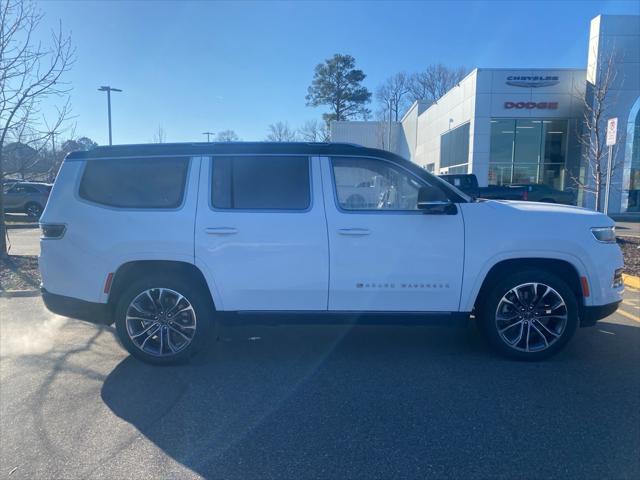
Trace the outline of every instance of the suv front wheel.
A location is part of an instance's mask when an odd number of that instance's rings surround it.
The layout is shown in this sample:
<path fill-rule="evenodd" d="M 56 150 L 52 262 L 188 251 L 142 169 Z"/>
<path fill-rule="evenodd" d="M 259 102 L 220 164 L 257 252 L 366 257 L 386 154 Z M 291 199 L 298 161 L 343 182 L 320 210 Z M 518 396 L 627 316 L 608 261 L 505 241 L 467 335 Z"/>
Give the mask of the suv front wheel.
<path fill-rule="evenodd" d="M 152 278 L 143 278 L 132 283 L 121 296 L 116 306 L 116 329 L 121 342 L 131 355 L 146 362 L 156 364 L 167 364 L 176 363 L 186 360 L 200 348 L 206 339 L 209 328 L 213 321 L 212 316 L 213 310 L 202 290 L 185 281 L 169 276 L 156 275 Z"/>
<path fill-rule="evenodd" d="M 521 360 L 540 360 L 554 354 L 564 347 L 576 331 L 578 324 L 578 305 L 576 296 L 564 280 L 555 275 L 541 270 L 533 269 L 512 274 L 498 282 L 490 291 L 480 306 L 479 324 L 481 329 L 492 346 L 500 353 L 508 357 Z"/>

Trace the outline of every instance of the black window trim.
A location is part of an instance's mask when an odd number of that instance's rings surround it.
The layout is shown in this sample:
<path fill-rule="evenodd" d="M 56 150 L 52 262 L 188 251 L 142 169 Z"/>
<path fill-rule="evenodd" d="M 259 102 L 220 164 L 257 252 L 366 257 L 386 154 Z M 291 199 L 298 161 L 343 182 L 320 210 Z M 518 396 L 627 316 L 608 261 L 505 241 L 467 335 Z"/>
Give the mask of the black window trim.
<path fill-rule="evenodd" d="M 195 159 L 200 158 L 199 156 L 185 155 L 148 155 L 144 156 L 124 157 L 114 157 L 94 159 L 91 158 L 83 159 L 83 164 L 74 186 L 74 196 L 77 201 L 96 207 L 114 211 L 147 212 L 173 212 L 182 210 L 185 206 L 189 192 L 189 184 L 191 181 L 191 171 Z M 111 205 L 94 201 L 81 196 L 80 189 L 82 181 L 87 166 L 91 161 L 128 160 L 132 160 L 155 159 L 156 158 L 183 158 L 187 160 L 187 167 L 181 193 L 181 201 L 179 205 L 175 207 L 127 207 Z"/>
<path fill-rule="evenodd" d="M 310 212 L 313 208 L 315 199 L 313 184 L 313 176 L 312 172 L 313 166 L 313 159 L 316 155 L 302 153 L 298 154 L 294 153 L 289 154 L 267 153 L 249 153 L 229 154 L 219 153 L 221 154 L 206 155 L 201 158 L 208 158 L 209 164 L 208 187 L 208 205 L 210 210 L 215 212 L 232 213 L 236 212 L 241 213 L 283 213 L 302 214 Z M 278 209 L 266 208 L 258 209 L 221 208 L 213 206 L 213 194 L 212 190 L 213 182 L 213 169 L 214 159 L 217 158 L 242 157 L 299 157 L 307 159 L 308 167 L 309 191 L 309 203 L 307 208 L 303 209 Z"/>

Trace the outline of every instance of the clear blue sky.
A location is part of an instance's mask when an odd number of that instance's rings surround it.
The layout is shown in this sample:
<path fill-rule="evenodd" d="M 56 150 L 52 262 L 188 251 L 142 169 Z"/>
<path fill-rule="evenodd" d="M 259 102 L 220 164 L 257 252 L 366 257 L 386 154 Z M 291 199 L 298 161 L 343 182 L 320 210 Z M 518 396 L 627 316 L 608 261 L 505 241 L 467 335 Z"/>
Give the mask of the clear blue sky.
<path fill-rule="evenodd" d="M 107 143 L 106 94 L 96 91 L 99 85 L 111 85 L 125 90 L 113 98 L 114 143 L 150 142 L 158 125 L 163 125 L 168 141 L 203 141 L 202 131 L 232 129 L 244 140 L 264 140 L 269 123 L 286 120 L 293 128 L 322 115 L 323 109 L 305 107 L 305 95 L 316 64 L 337 52 L 354 55 L 358 65 L 367 75 L 365 85 L 372 91 L 384 78 L 399 71 L 413 72 L 438 61 L 452 66 L 485 67 L 586 67 L 589 21 L 598 14 L 640 14 L 639 1 L 549 1 L 353 2 L 174 2 L 167 1 L 111 2 L 44 1 L 39 4 L 45 15 L 44 28 L 51 28 L 59 19 L 70 32 L 77 49 L 77 62 L 67 78 L 73 85 L 72 102 L 77 124 L 76 134 L 89 136 L 101 144 Z"/>

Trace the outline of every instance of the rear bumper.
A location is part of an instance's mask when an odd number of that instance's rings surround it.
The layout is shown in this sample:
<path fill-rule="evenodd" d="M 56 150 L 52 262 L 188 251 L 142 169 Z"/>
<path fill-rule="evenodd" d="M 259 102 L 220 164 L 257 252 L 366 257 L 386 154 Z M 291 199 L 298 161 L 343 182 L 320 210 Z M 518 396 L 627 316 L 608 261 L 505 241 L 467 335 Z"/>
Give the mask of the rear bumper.
<path fill-rule="evenodd" d="M 96 324 L 100 324 L 107 325 L 113 323 L 110 306 L 108 304 L 96 303 L 65 296 L 50 293 L 46 289 L 41 288 L 42 297 L 47 309 L 56 314 L 85 321 Z"/>
<path fill-rule="evenodd" d="M 580 326 L 585 327 L 592 326 L 596 324 L 598 320 L 602 319 L 614 313 L 617 309 L 621 301 L 617 301 L 608 304 L 595 306 L 583 306 L 580 318 Z"/>

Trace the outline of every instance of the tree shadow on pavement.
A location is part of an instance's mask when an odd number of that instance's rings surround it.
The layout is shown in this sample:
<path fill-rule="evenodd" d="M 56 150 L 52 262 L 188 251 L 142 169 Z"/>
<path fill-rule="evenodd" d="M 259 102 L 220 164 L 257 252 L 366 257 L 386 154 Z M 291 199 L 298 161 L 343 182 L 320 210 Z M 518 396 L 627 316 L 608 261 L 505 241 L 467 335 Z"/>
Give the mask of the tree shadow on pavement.
<path fill-rule="evenodd" d="M 638 442 L 640 434 L 640 380 L 636 372 L 640 361 L 640 328 L 605 322 L 593 328 L 580 330 L 565 351 L 543 363 L 514 362 L 492 356 L 473 330 L 405 327 L 338 327 L 232 328 L 189 364 L 175 367 L 153 367 L 128 357 L 108 375 L 101 392 L 103 401 L 115 414 L 131 424 L 173 459 L 206 478 L 308 478 L 426 476 L 464 478 L 533 477 L 637 477 L 640 473 Z"/>

